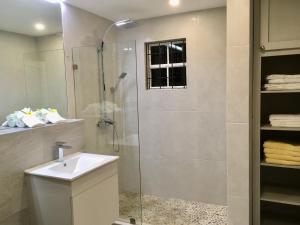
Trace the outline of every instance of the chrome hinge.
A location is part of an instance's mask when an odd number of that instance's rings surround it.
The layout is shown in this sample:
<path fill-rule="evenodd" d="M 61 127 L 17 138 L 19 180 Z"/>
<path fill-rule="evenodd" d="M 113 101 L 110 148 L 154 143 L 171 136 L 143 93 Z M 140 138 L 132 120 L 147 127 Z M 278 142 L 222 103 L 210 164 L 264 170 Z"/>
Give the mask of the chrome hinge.
<path fill-rule="evenodd" d="M 78 65 L 77 64 L 73 64 L 72 68 L 74 69 L 72 70 L 78 70 Z"/>

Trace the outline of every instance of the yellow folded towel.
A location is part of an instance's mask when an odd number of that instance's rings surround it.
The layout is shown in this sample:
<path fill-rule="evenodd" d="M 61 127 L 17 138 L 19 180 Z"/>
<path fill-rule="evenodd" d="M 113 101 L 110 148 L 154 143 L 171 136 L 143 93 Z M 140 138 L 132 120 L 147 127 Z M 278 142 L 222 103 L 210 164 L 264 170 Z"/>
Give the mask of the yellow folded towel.
<path fill-rule="evenodd" d="M 300 151 L 292 151 L 280 149 L 264 148 L 264 153 L 267 154 L 274 154 L 285 155 L 289 156 L 300 157 Z"/>
<path fill-rule="evenodd" d="M 300 144 L 294 144 L 282 142 L 276 141 L 267 140 L 269 141 L 265 141 L 263 145 L 264 148 L 279 149 L 291 151 L 296 151 L 300 152 Z"/>
<path fill-rule="evenodd" d="M 300 166 L 300 162 L 288 161 L 284 160 L 274 159 L 266 158 L 265 160 L 267 163 L 274 164 L 288 165 L 293 166 Z"/>
<path fill-rule="evenodd" d="M 299 162 L 300 164 L 300 157 L 289 156 L 285 155 L 273 154 L 265 154 L 266 158 L 273 159 L 283 160 L 290 161 Z"/>

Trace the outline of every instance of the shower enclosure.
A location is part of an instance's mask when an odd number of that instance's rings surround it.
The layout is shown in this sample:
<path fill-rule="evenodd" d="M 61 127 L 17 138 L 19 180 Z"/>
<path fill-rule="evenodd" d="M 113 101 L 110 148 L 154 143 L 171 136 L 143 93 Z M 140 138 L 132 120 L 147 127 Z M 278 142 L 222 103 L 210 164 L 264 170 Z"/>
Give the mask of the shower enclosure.
<path fill-rule="evenodd" d="M 172 178 L 166 176 L 164 181 L 158 182 L 156 178 L 161 176 L 161 172 L 167 174 L 174 169 L 163 163 L 158 164 L 148 158 L 144 148 L 140 150 L 137 77 L 136 41 L 117 43 L 105 43 L 103 51 L 103 59 L 99 51 L 99 46 L 90 46 L 75 48 L 73 50 L 74 75 L 75 81 L 76 109 L 77 117 L 85 119 L 86 152 L 119 156 L 119 181 L 120 217 L 118 221 L 127 224 L 160 225 L 199 225 L 218 224 L 227 225 L 227 211 L 225 206 L 221 206 L 203 203 L 195 200 L 174 195 L 181 187 L 174 185 L 172 189 L 160 190 L 167 186 L 162 185 L 172 182 Z M 155 150 L 156 143 L 148 143 L 149 151 Z M 159 190 L 168 194 L 160 194 L 154 191 Z M 141 184 L 145 185 L 144 192 Z M 183 179 L 182 184 L 187 185 Z"/>
<path fill-rule="evenodd" d="M 118 155 L 120 158 L 119 163 L 120 217 L 119 221 L 135 224 L 142 224 L 141 207 L 141 186 L 140 157 L 138 129 L 137 73 L 136 72 L 136 45 L 134 41 L 119 43 L 105 43 L 102 56 L 98 46 L 89 46 L 73 48 L 73 56 L 75 87 L 76 105 L 76 117 L 85 119 L 85 123 L 86 151 L 93 153 L 112 155 Z"/>

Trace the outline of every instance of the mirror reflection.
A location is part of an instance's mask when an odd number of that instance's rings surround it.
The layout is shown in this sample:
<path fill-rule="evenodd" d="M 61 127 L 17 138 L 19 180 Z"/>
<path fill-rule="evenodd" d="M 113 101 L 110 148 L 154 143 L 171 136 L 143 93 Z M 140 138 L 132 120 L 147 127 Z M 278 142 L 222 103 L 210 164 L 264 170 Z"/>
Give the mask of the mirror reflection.
<path fill-rule="evenodd" d="M 42 0 L 1 0 L 0 15 L 0 78 L 0 94 L 1 98 L 0 117 L 0 122 L 4 121 L 7 115 L 28 106 L 33 109 L 44 108 L 56 108 L 62 116 L 67 116 L 67 105 L 66 88 L 65 69 L 63 45 L 61 14 L 60 4 L 54 3 L 50 1 Z"/>

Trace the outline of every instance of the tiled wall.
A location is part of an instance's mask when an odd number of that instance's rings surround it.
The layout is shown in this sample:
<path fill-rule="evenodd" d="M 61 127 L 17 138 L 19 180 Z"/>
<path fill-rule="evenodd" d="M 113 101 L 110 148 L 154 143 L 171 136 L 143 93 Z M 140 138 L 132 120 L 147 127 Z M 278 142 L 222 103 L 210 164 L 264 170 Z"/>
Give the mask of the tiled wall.
<path fill-rule="evenodd" d="M 137 61 L 139 92 L 140 131 L 142 182 L 143 193 L 167 197 L 201 201 L 211 203 L 226 204 L 226 126 L 225 122 L 226 100 L 226 8 L 221 8 L 214 9 L 138 21 L 138 27 L 121 31 L 117 36 L 119 41 L 137 40 Z M 187 38 L 187 89 L 167 90 L 145 90 L 145 70 L 144 43 L 148 41 L 167 40 L 165 39 Z"/>
<path fill-rule="evenodd" d="M 22 132 L 16 132 L 0 135 L 0 225 L 28 225 L 28 215 L 27 208 L 28 206 L 26 190 L 26 183 L 24 179 L 24 170 L 52 160 L 56 157 L 55 143 L 58 141 L 65 141 L 74 148 L 70 150 L 66 150 L 66 154 L 68 154 L 80 151 L 83 147 L 84 143 L 83 136 L 83 121 L 75 121 L 75 122 L 40 128 L 27 130 Z"/>
<path fill-rule="evenodd" d="M 251 218 L 251 197 L 250 193 L 251 177 L 251 170 L 250 166 L 251 158 L 250 149 L 251 111 L 251 43 L 251 0 L 228 0 L 227 3 L 227 115 L 226 119 L 227 125 L 227 154 L 228 176 L 228 196 L 229 216 L 231 225 L 249 225 Z"/>

